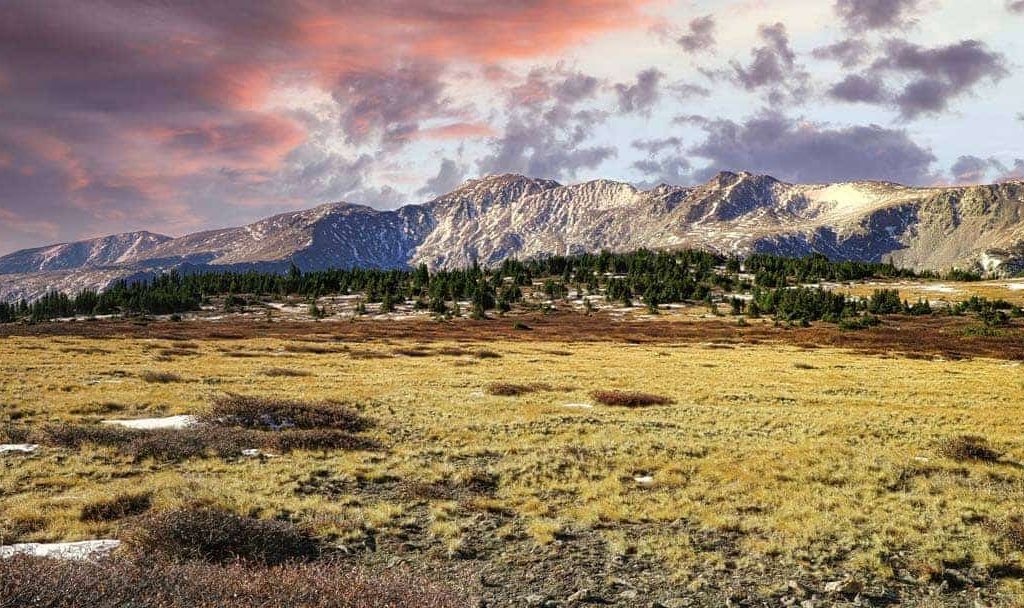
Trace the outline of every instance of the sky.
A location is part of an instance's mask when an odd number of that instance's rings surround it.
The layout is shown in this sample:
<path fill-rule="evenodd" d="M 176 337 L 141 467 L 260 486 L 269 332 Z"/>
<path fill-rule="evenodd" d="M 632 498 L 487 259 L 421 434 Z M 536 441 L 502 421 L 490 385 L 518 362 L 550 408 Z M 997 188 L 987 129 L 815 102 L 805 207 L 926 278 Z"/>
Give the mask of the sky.
<path fill-rule="evenodd" d="M 327 202 L 346 201 L 386 209 L 426 201 L 482 174 L 513 172 L 570 183 L 605 177 L 638 185 L 701 183 L 720 170 L 750 171 L 797 183 L 871 179 L 918 185 L 971 184 L 1024 177 L 1024 0 L 374 0 L 261 0 L 8 0 L 0 13 L 0 254 L 28 247 L 141 229 L 172 235 L 234 225 Z"/>

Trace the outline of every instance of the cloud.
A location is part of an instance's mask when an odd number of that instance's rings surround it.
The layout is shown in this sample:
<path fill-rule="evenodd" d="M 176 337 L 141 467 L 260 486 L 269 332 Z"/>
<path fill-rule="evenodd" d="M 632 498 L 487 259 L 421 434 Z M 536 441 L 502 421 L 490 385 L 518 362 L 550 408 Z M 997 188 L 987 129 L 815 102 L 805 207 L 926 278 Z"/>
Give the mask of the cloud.
<path fill-rule="evenodd" d="M 646 179 L 638 184 L 644 188 L 650 188 L 662 183 L 677 185 L 690 183 L 692 166 L 689 161 L 682 153 L 683 141 L 677 137 L 666 137 L 668 138 L 635 140 L 631 144 L 633 148 L 647 153 L 647 157 L 633 163 L 631 167 L 644 175 Z"/>
<path fill-rule="evenodd" d="M 419 130 L 420 122 L 432 118 L 454 116 L 453 101 L 444 96 L 440 65 L 423 63 L 382 70 L 357 71 L 343 74 L 332 94 L 335 100 L 344 110 L 341 117 L 342 127 L 349 143 L 365 143 L 371 136 L 378 135 L 384 144 L 394 144 L 406 141 Z"/>
<path fill-rule="evenodd" d="M 0 206 L 27 227 L 43 220 L 61 225 L 60 238 L 76 238 L 79 234 L 161 226 L 170 231 L 252 219 L 253 210 L 314 204 L 325 193 L 363 196 L 387 205 L 399 199 L 397 193 L 372 185 L 380 177 L 365 173 L 358 188 L 347 188 L 322 174 L 321 160 L 334 159 L 341 174 L 365 157 L 375 159 L 363 169 L 372 173 L 385 167 L 379 156 L 421 139 L 492 138 L 497 130 L 451 92 L 457 69 L 480 74 L 484 66 L 555 56 L 606 32 L 647 26 L 646 3 L 623 0 L 512 0 L 508 2 L 389 0 L 367 3 L 326 0 L 247 2 L 241 0 L 177 3 L 105 0 L 93 3 L 18 3 L 5 7 L 0 26 L 0 132 L 6 136 L 0 155 Z M 37 244 L 37 237 L 8 223 L 0 249 Z M 564 83 L 563 96 L 584 95 L 597 86 L 587 79 Z M 318 121 L 314 130 L 294 116 L 301 110 L 330 115 L 334 122 Z M 316 181 L 287 183 L 307 173 L 318 174 Z"/>
<path fill-rule="evenodd" d="M 766 111 L 741 123 L 729 120 L 686 117 L 679 120 L 697 125 L 705 131 L 705 139 L 689 150 L 691 154 L 709 160 L 709 165 L 695 175 L 699 179 L 707 179 L 720 170 L 746 170 L 769 174 L 786 181 L 808 183 L 859 180 L 889 180 L 906 184 L 926 184 L 934 181 L 930 166 L 936 160 L 931 151 L 915 143 L 906 131 L 885 128 L 878 125 L 839 127 L 791 119 L 777 112 Z"/>
<path fill-rule="evenodd" d="M 975 184 L 982 183 L 988 174 L 992 169 L 1005 169 L 999 162 L 994 159 L 983 159 L 976 156 L 960 156 L 950 168 L 950 173 L 955 183 L 962 184 Z"/>
<path fill-rule="evenodd" d="M 757 31 L 764 45 L 751 50 L 752 62 L 746 67 L 735 61 L 731 63 L 735 80 L 749 91 L 765 88 L 769 89 L 769 99 L 774 103 L 781 103 L 785 99 L 784 90 L 791 98 L 799 99 L 805 91 L 807 73 L 795 63 L 796 55 L 791 47 L 786 27 L 782 22 L 771 25 L 761 25 Z"/>
<path fill-rule="evenodd" d="M 715 36 L 716 22 L 713 15 L 707 15 L 691 20 L 688 25 L 688 32 L 679 37 L 676 42 L 680 46 L 688 53 L 695 53 L 712 49 L 715 45 Z"/>
<path fill-rule="evenodd" d="M 589 80 L 578 72 L 568 71 L 560 66 L 553 69 L 534 69 L 523 83 L 509 89 L 506 107 L 507 121 L 502 136 L 490 139 L 488 152 L 477 161 L 478 171 L 486 174 L 512 172 L 534 177 L 557 179 L 572 179 L 581 169 L 591 169 L 617 154 L 613 147 L 588 144 L 592 130 L 607 120 L 608 113 L 592 109 L 577 109 L 578 105 L 591 99 L 596 93 L 596 84 L 579 87 L 578 83 Z"/>
<path fill-rule="evenodd" d="M 712 93 L 711 89 L 692 83 L 679 82 L 668 86 L 669 91 L 673 93 L 678 100 L 686 100 L 698 97 L 709 97 Z"/>
<path fill-rule="evenodd" d="M 870 48 L 866 43 L 859 39 L 849 38 L 826 46 L 815 48 L 812 52 L 812 56 L 817 59 L 838 61 L 845 68 L 854 67 L 861 64 L 870 52 Z"/>
<path fill-rule="evenodd" d="M 946 110 L 952 100 L 971 91 L 975 86 L 984 81 L 998 82 L 1008 75 L 1005 58 L 1001 53 L 990 51 L 984 43 L 976 40 L 965 40 L 945 46 L 927 48 L 901 40 L 892 40 L 887 44 L 884 56 L 873 64 L 873 71 L 897 73 L 912 79 L 895 98 L 895 102 L 904 118 L 913 119 L 925 114 L 937 114 Z"/>
<path fill-rule="evenodd" d="M 1024 14 L 1024 0 L 1007 0 L 1006 6 L 1008 11 L 1017 14 Z"/>
<path fill-rule="evenodd" d="M 853 103 L 882 103 L 887 97 L 883 84 L 878 79 L 857 75 L 850 75 L 829 89 L 828 94 L 831 98 L 841 101 Z"/>
<path fill-rule="evenodd" d="M 635 84 L 627 84 L 619 83 L 614 86 L 618 99 L 618 106 L 619 112 L 624 114 L 633 113 L 648 115 L 653 107 L 660 97 L 659 85 L 666 75 L 654 67 L 638 73 Z"/>
<path fill-rule="evenodd" d="M 429 180 L 423 187 L 416 191 L 419 196 L 437 196 L 448 193 L 453 190 L 464 181 L 467 171 L 467 167 L 449 158 L 444 158 L 442 162 L 437 175 Z"/>
<path fill-rule="evenodd" d="M 835 11 L 845 23 L 846 27 L 854 31 L 903 28 L 913 23 L 913 12 L 918 8 L 919 0 L 837 0 L 835 4 Z"/>

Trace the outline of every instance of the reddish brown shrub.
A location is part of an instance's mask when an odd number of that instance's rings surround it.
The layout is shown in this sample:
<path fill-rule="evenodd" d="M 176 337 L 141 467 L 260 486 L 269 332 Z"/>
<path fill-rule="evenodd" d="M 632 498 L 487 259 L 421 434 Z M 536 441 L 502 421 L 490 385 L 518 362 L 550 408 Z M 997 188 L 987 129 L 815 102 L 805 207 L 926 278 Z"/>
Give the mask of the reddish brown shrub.
<path fill-rule="evenodd" d="M 155 514 L 144 519 L 126 533 L 124 541 L 128 552 L 141 557 L 159 556 L 175 561 L 199 560 L 216 563 L 227 563 L 237 560 L 272 565 L 291 561 L 311 559 L 319 554 L 318 542 L 288 522 L 244 517 L 216 510 L 179 510 Z"/>
<path fill-rule="evenodd" d="M 973 435 L 962 435 L 947 439 L 940 445 L 939 450 L 942 455 L 957 461 L 977 461 L 994 462 L 999 460 L 1002 454 L 991 447 L 985 438 Z"/>
<path fill-rule="evenodd" d="M 371 426 L 370 420 L 358 414 L 348 405 L 334 401 L 306 402 L 237 395 L 232 394 L 217 398 L 211 408 L 199 417 L 201 421 L 212 425 L 275 430 L 286 428 L 313 429 L 337 429 L 352 432 L 359 432 Z"/>
<path fill-rule="evenodd" d="M 488 394 L 496 396 L 516 396 L 541 391 L 548 391 L 553 390 L 550 385 L 543 383 L 519 384 L 500 382 L 487 385 L 486 391 Z"/>
<path fill-rule="evenodd" d="M 633 407 L 638 407 L 673 404 L 673 400 L 667 397 L 654 394 L 640 392 L 613 390 L 606 390 L 602 391 L 595 391 L 591 393 L 592 398 L 599 403 L 610 406 Z"/>
<path fill-rule="evenodd" d="M 270 567 L 242 563 L 216 564 L 195 561 L 184 563 L 107 559 L 96 562 L 55 560 L 31 557 L 19 557 L 0 561 L 0 606 L 26 608 L 121 608 L 127 606 L 142 608 L 289 608 L 300 606 L 307 608 L 453 608 L 471 606 L 469 600 L 435 583 L 396 569 L 373 573 L 335 562 L 294 563 Z"/>

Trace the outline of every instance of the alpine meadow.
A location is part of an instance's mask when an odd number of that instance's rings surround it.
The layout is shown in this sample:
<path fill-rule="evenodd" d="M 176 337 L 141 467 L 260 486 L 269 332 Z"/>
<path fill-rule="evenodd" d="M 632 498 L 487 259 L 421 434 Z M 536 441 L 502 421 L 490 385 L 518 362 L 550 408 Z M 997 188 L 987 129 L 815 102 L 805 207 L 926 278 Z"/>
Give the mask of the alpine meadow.
<path fill-rule="evenodd" d="M 1011 0 L 634 1 L 614 0 L 437 0 L 218 2 L 15 0 L 0 10 L 0 608 L 622 608 L 799 607 L 1016 608 L 1024 602 L 1024 117 L 1021 107 L 1024 3 Z"/>

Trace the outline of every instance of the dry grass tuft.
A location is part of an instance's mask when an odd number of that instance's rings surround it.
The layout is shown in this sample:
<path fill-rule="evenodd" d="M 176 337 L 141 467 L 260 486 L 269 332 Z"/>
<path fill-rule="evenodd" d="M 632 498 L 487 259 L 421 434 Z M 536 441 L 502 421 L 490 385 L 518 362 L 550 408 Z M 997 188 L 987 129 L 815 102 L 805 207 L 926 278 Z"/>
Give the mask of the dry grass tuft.
<path fill-rule="evenodd" d="M 176 374 L 168 372 L 147 371 L 140 374 L 139 377 L 144 381 L 150 383 L 173 383 L 182 381 L 182 378 Z"/>
<path fill-rule="evenodd" d="M 604 390 L 591 392 L 591 397 L 596 401 L 604 405 L 613 406 L 627 407 L 631 408 L 660 405 L 666 405 L 674 403 L 672 399 L 664 396 L 648 393 L 630 391 L 610 390 Z"/>
<path fill-rule="evenodd" d="M 990 446 L 988 442 L 984 437 L 973 435 L 960 435 L 946 440 L 939 446 L 939 452 L 945 457 L 959 461 L 972 461 L 997 462 L 1003 454 Z"/>
<path fill-rule="evenodd" d="M 81 509 L 80 520 L 86 522 L 108 522 L 142 514 L 150 509 L 152 505 L 152 494 L 147 492 L 139 493 L 125 493 L 119 494 L 109 499 L 101 500 L 86 505 Z"/>

